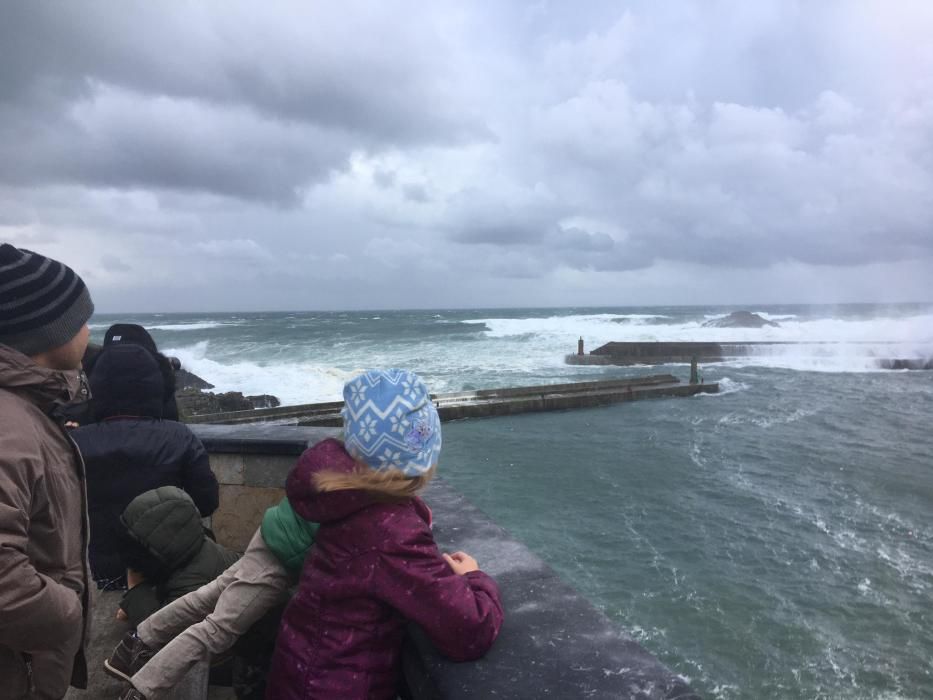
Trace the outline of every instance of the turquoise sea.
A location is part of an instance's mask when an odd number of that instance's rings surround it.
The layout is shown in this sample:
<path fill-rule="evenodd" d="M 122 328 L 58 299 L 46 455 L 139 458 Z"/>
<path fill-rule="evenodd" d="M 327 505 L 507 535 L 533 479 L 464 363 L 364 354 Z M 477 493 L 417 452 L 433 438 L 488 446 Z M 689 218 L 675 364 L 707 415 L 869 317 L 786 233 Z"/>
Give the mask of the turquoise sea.
<path fill-rule="evenodd" d="M 720 381 L 720 395 L 640 402 L 596 409 L 446 423 L 440 474 L 552 564 L 569 581 L 708 698 L 933 699 L 933 371 L 880 371 L 878 357 L 933 357 L 933 305 L 825 307 L 750 307 L 781 326 L 758 329 L 708 329 L 701 324 L 736 308 L 685 307 L 130 315 L 96 315 L 91 326 L 98 341 L 109 323 L 132 320 L 151 328 L 160 347 L 221 390 L 276 394 L 285 404 L 334 399 L 353 372 L 372 366 L 404 366 L 420 372 L 435 391 L 585 380 L 669 371 L 686 379 L 688 367 L 569 367 L 562 362 L 582 335 L 589 349 L 611 340 L 826 341 L 819 345 L 779 345 L 742 360 L 702 367 L 706 381 Z"/>

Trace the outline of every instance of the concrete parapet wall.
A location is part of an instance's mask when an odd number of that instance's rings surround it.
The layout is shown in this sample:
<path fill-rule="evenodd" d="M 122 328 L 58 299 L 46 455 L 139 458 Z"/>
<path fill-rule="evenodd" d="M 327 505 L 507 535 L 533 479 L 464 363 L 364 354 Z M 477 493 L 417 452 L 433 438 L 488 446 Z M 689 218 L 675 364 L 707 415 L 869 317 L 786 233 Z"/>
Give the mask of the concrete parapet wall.
<path fill-rule="evenodd" d="M 434 535 L 442 551 L 468 550 L 498 582 L 507 617 L 500 636 L 490 653 L 481 661 L 459 664 L 443 659 L 419 630 L 414 628 L 403 657 L 406 677 L 416 699 L 497 697 L 510 698 L 608 698 L 640 700 L 698 700 L 686 684 L 570 587 L 544 562 L 468 502 L 439 478 L 424 494 L 435 518 Z M 242 548 L 259 523 L 263 509 L 280 499 L 285 478 L 298 455 L 308 446 L 330 435 L 340 435 L 336 430 L 260 424 L 248 426 L 192 425 L 210 453 L 213 468 L 221 483 L 221 505 L 214 517 L 214 528 L 220 542 Z"/>
<path fill-rule="evenodd" d="M 240 551 L 244 550 L 259 524 L 265 510 L 279 502 L 284 496 L 285 478 L 303 449 L 327 437 L 339 437 L 341 432 L 335 429 L 282 426 L 266 423 L 257 425 L 229 426 L 197 425 L 192 427 L 210 453 L 211 468 L 220 486 L 220 504 L 211 519 L 211 527 L 218 541 L 224 545 Z"/>
<path fill-rule="evenodd" d="M 219 507 L 211 519 L 211 527 L 218 541 L 225 546 L 238 551 L 244 551 L 258 526 L 266 509 L 275 505 L 285 496 L 284 488 L 257 487 L 226 484 L 221 483 Z"/>

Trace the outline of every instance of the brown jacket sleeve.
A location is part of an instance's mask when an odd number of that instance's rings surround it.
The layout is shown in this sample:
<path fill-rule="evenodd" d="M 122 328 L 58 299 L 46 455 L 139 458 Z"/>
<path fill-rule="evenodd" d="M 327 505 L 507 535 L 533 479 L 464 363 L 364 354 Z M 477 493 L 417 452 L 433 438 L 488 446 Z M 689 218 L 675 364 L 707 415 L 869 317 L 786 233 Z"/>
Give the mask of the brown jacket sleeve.
<path fill-rule="evenodd" d="M 31 653 L 54 649 L 60 646 L 63 630 L 82 626 L 82 606 L 77 592 L 40 573 L 27 552 L 33 508 L 46 508 L 54 511 L 56 504 L 49 502 L 43 469 L 36 459 L 30 459 L 28 448 L 14 437 L 5 434 L 0 442 L 0 645 L 19 651 Z"/>

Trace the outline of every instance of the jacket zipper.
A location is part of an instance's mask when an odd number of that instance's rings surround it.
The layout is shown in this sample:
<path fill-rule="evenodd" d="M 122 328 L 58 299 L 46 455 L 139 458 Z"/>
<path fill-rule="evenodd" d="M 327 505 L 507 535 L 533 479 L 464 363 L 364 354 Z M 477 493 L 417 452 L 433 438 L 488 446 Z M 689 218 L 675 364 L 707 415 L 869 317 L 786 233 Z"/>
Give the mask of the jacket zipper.
<path fill-rule="evenodd" d="M 36 689 L 31 654 L 23 653 L 22 656 L 25 666 L 28 683 L 28 693 L 30 697 L 36 694 Z"/>
<path fill-rule="evenodd" d="M 89 538 L 88 525 L 89 521 L 87 491 L 86 466 L 79 447 L 66 428 L 60 426 L 66 439 L 70 444 L 77 461 L 79 482 L 81 486 L 82 518 L 81 528 L 82 534 L 82 569 L 85 590 L 81 598 L 83 612 L 81 650 L 85 648 L 90 612 L 90 588 L 92 584 L 91 575 L 88 569 L 88 558 Z"/>

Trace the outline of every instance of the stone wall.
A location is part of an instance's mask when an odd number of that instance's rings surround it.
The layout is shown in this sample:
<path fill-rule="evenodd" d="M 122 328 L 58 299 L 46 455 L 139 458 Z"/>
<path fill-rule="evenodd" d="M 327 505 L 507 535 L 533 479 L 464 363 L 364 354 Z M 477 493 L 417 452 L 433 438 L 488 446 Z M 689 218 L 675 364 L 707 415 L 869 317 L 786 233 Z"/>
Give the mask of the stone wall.
<path fill-rule="evenodd" d="M 434 536 L 442 551 L 468 550 L 498 582 L 506 617 L 499 639 L 485 658 L 472 663 L 453 663 L 441 657 L 419 629 L 413 628 L 403 656 L 406 678 L 415 699 L 497 697 L 522 699 L 587 697 L 641 700 L 699 700 L 683 679 L 673 673 L 588 602 L 546 564 L 439 478 L 429 488 L 424 497 L 434 512 Z M 199 425 L 192 427 L 206 445 L 221 486 L 221 504 L 212 522 L 220 542 L 242 549 L 258 525 L 263 510 L 280 499 L 286 475 L 303 449 L 338 431 L 331 429 L 259 424 L 248 426 Z"/>

